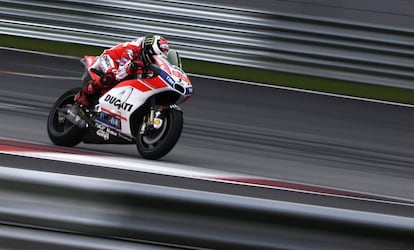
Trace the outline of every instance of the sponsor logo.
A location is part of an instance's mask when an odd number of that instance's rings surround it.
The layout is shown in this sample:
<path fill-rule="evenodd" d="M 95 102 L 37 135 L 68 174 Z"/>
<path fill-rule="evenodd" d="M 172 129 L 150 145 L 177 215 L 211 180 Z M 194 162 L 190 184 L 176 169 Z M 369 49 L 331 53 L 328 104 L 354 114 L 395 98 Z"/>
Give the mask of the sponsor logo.
<path fill-rule="evenodd" d="M 103 130 L 107 127 L 102 124 L 95 122 L 95 124 L 96 128 L 100 130 Z"/>
<path fill-rule="evenodd" d="M 107 95 L 104 100 L 104 101 L 109 103 L 116 107 L 119 110 L 124 110 L 130 112 L 133 106 L 134 105 L 126 102 L 123 102 L 119 99 L 116 97 L 109 95 Z"/>
<path fill-rule="evenodd" d="M 113 64 L 111 58 L 107 55 L 105 55 L 103 59 L 104 59 L 105 66 L 108 68 L 114 67 L 113 66 Z"/>
<path fill-rule="evenodd" d="M 167 82 L 172 85 L 176 82 L 168 75 L 166 77 Z"/>
<path fill-rule="evenodd" d="M 121 128 L 121 119 L 120 119 L 109 114 L 104 112 L 100 112 L 98 118 L 97 116 L 97 121 L 98 121 L 113 128 L 120 130 Z"/>
<path fill-rule="evenodd" d="M 174 86 L 175 82 L 173 78 L 166 72 L 165 71 L 161 71 L 160 75 L 162 79 L 164 79 L 170 86 Z"/>
<path fill-rule="evenodd" d="M 114 136 L 117 137 L 119 135 L 118 132 L 115 131 L 109 128 L 99 124 L 96 124 L 98 129 L 96 132 L 96 135 L 102 138 L 106 141 L 108 141 L 110 138 L 110 136 Z"/>
<path fill-rule="evenodd" d="M 146 46 L 149 46 L 153 44 L 154 42 L 154 38 L 150 37 L 152 38 L 146 38 L 145 43 Z"/>
<path fill-rule="evenodd" d="M 102 138 L 106 141 L 108 141 L 110 136 L 109 133 L 106 132 L 106 131 L 99 129 L 101 130 L 97 130 L 96 132 L 96 136 L 97 135 Z"/>

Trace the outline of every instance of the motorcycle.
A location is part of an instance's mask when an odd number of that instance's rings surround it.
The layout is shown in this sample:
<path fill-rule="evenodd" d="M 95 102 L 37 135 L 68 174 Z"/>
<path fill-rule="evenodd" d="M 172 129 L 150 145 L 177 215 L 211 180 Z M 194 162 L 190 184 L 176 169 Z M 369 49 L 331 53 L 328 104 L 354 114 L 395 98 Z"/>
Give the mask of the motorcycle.
<path fill-rule="evenodd" d="M 74 88 L 67 91 L 58 98 L 50 111 L 47 123 L 48 136 L 55 145 L 71 147 L 81 142 L 95 144 L 135 144 L 139 153 L 143 158 L 156 160 L 164 156 L 175 146 L 179 139 L 183 128 L 183 114 L 178 105 L 189 99 L 193 93 L 193 88 L 188 77 L 182 68 L 181 60 L 177 51 L 171 50 L 167 59 L 160 55 L 154 56 L 154 62 L 150 68 L 155 73 L 152 77 L 123 80 L 101 96 L 92 96 L 89 108 L 80 107 L 78 103 L 74 101 L 74 97 L 82 88 Z M 81 61 L 85 67 L 85 72 L 82 78 L 85 85 L 90 79 L 98 79 L 104 73 L 90 67 L 99 58 L 95 56 L 85 56 Z"/>

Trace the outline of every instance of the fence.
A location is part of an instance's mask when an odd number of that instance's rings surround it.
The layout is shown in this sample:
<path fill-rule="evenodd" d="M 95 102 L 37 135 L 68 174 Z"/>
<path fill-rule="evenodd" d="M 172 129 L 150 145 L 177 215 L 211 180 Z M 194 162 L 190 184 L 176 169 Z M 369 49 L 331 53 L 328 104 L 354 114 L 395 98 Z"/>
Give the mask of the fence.
<path fill-rule="evenodd" d="M 410 249 L 414 243 L 414 219 L 412 218 L 277 201 L 151 185 L 35 171 L 0 167 L 0 240 L 2 248 L 11 249 L 51 249 L 51 247 L 62 249 L 133 249 L 140 243 L 196 249 L 371 249 Z"/>
<path fill-rule="evenodd" d="M 137 1 L 118 1 L 108 0 L 86 1 L 79 0 L 67 1 L 52 1 L 40 0 L 16 1 L 0 0 L 0 34 L 5 34 L 77 43 L 98 45 L 106 47 L 148 33 L 160 33 L 167 37 L 177 49 L 181 51 L 183 57 L 208 61 L 262 68 L 266 69 L 375 84 L 408 88 L 414 88 L 414 65 L 412 59 L 414 55 L 414 30 L 381 26 L 333 19 L 291 14 L 253 11 L 189 1 L 178 1 L 164 0 L 155 2 L 147 0 Z"/>

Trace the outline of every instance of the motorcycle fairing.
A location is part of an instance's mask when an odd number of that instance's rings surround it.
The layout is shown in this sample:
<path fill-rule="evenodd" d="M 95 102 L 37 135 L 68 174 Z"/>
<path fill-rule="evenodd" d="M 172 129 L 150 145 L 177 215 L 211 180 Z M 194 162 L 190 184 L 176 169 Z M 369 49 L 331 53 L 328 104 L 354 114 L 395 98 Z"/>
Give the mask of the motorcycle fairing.
<path fill-rule="evenodd" d="M 99 80 L 100 78 L 97 74 L 90 70 L 93 65 L 95 64 L 99 57 L 97 56 L 84 56 L 85 64 L 87 71 L 84 72 L 87 73 L 88 73 L 93 80 Z M 84 76 L 83 78 L 85 78 Z"/>
<path fill-rule="evenodd" d="M 182 69 L 174 65 L 172 65 L 164 58 L 160 56 L 155 56 L 154 59 L 160 67 L 161 71 L 159 75 L 160 78 L 173 89 L 180 93 L 180 94 L 185 95 L 177 102 L 179 103 L 183 102 L 189 98 L 190 98 L 193 93 L 193 88 L 190 81 L 188 77 L 182 70 Z"/>
<path fill-rule="evenodd" d="M 119 131 L 124 134 L 128 135 L 132 137 L 132 133 L 130 125 L 130 118 L 132 114 L 152 96 L 156 94 L 164 91 L 164 88 L 155 89 L 151 89 L 147 86 L 141 83 L 142 80 L 129 80 L 121 83 L 122 86 L 116 86 L 99 98 L 98 111 L 103 112 L 120 120 L 120 126 Z"/>

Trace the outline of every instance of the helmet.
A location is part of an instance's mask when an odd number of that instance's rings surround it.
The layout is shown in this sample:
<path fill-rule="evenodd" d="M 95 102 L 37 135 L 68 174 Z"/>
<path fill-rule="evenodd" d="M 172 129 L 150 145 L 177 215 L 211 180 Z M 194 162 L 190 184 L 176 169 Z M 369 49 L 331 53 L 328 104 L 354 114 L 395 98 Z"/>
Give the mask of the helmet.
<path fill-rule="evenodd" d="M 148 61 L 152 61 L 152 55 L 162 55 L 167 58 L 169 50 L 169 45 L 167 41 L 162 37 L 158 35 L 153 35 L 155 36 L 146 37 L 143 42 L 143 54 L 144 58 Z"/>

